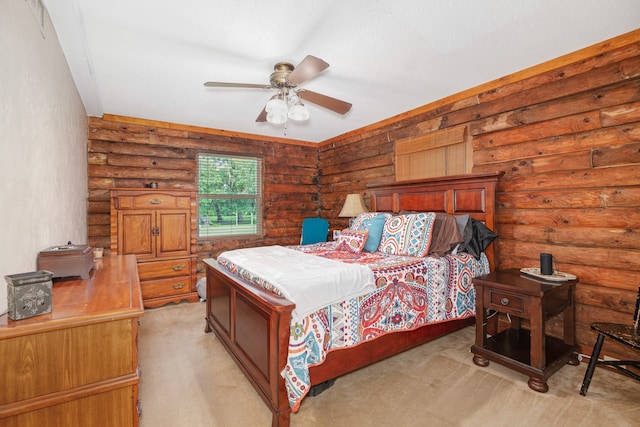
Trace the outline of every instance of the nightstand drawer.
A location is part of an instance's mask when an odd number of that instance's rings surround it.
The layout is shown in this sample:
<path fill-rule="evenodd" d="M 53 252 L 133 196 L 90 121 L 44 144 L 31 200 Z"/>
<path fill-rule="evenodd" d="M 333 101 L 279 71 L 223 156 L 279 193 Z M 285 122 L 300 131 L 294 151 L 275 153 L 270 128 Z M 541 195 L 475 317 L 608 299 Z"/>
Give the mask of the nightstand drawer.
<path fill-rule="evenodd" d="M 138 264 L 139 277 L 140 281 L 147 281 L 147 280 L 164 278 L 182 276 L 190 273 L 191 265 L 191 260 L 187 258 L 183 259 L 178 259 L 162 261 L 142 262 Z"/>
<path fill-rule="evenodd" d="M 493 289 L 489 289 L 489 307 L 502 312 L 511 312 L 512 314 L 521 315 L 525 312 L 525 299 L 523 296 Z"/>
<path fill-rule="evenodd" d="M 190 292 L 190 276 L 184 276 L 168 279 L 154 280 L 143 282 L 141 282 L 141 287 L 143 298 L 144 299 L 156 298 L 166 296 L 176 295 Z"/>

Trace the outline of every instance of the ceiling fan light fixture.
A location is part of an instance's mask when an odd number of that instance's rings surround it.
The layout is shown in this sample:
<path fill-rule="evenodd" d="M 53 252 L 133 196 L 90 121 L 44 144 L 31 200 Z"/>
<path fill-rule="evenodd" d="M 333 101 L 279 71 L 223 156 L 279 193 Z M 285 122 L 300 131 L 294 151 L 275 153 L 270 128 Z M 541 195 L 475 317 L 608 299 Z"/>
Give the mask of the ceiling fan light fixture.
<path fill-rule="evenodd" d="M 265 109 L 267 113 L 286 115 L 287 113 L 287 104 L 280 95 L 274 95 L 267 103 Z"/>
<path fill-rule="evenodd" d="M 296 89 L 301 85 L 313 78 L 328 68 L 329 64 L 321 59 L 308 54 L 295 68 L 290 62 L 279 62 L 274 66 L 274 70 L 270 77 L 270 85 L 249 83 L 205 82 L 203 86 L 214 88 L 242 88 L 276 90 L 276 94 L 272 96 L 255 120 L 257 122 L 267 122 L 275 124 L 285 124 L 289 120 L 300 122 L 309 120 L 310 113 L 301 101 L 301 93 L 306 101 L 318 105 L 339 114 L 346 114 L 350 109 L 352 105 L 347 102 L 305 89 Z"/>
<path fill-rule="evenodd" d="M 295 121 L 305 121 L 309 119 L 309 111 L 302 103 L 298 101 L 289 109 L 288 116 L 291 119 Z"/>
<path fill-rule="evenodd" d="M 283 112 L 276 112 L 268 113 L 266 118 L 267 122 L 274 124 L 282 124 L 286 123 L 287 119 L 287 115 L 286 110 Z"/>

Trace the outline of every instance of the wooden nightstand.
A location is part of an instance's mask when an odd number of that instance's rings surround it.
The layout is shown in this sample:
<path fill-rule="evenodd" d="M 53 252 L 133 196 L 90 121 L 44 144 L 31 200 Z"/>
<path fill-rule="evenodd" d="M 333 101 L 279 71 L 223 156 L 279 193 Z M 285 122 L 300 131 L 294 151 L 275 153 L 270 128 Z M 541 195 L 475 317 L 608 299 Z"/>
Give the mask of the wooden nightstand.
<path fill-rule="evenodd" d="M 575 325 L 575 311 L 574 296 L 577 280 L 558 282 L 547 281 L 523 274 L 517 268 L 493 273 L 473 279 L 476 292 L 476 342 L 470 349 L 474 353 L 473 362 L 479 366 L 488 366 L 490 360 L 496 362 L 529 376 L 528 384 L 531 389 L 543 393 L 548 391 L 547 379 L 565 364 L 578 365 Z M 486 326 L 488 309 L 508 314 L 511 320 L 511 327 L 489 337 Z M 545 320 L 563 312 L 564 338 L 560 339 L 545 334 Z M 529 320 L 530 330 L 521 328 L 521 319 Z"/>

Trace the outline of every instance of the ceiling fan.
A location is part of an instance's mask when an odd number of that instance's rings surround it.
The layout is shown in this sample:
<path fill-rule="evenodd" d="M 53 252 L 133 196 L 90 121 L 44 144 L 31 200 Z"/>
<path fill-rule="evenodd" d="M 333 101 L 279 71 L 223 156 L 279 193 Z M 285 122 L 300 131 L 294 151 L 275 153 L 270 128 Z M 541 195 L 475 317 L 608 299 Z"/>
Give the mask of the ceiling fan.
<path fill-rule="evenodd" d="M 256 122 L 267 122 L 277 124 L 286 123 L 288 118 L 297 121 L 304 121 L 309 118 L 309 114 L 301 99 L 310 102 L 340 114 L 346 114 L 353 104 L 325 95 L 304 89 L 297 89 L 298 86 L 311 79 L 330 66 L 327 62 L 308 54 L 297 67 L 287 62 L 279 62 L 275 64 L 274 69 L 270 76 L 270 85 L 260 84 L 216 82 L 205 82 L 204 87 L 223 88 L 241 88 L 277 90 L 276 94 L 272 96 L 256 119 Z"/>

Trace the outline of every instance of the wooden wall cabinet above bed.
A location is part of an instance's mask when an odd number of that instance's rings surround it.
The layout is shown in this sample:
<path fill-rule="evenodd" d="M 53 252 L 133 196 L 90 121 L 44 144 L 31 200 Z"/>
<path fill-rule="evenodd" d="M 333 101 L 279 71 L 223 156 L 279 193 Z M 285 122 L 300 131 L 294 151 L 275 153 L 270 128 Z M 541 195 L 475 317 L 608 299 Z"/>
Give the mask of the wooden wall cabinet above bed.
<path fill-rule="evenodd" d="M 170 302 L 189 301 L 198 301 L 196 286 L 196 196 L 194 192 L 166 189 L 111 189 L 111 253 L 122 255 L 137 255 L 139 273 L 145 307 L 157 307 Z"/>

